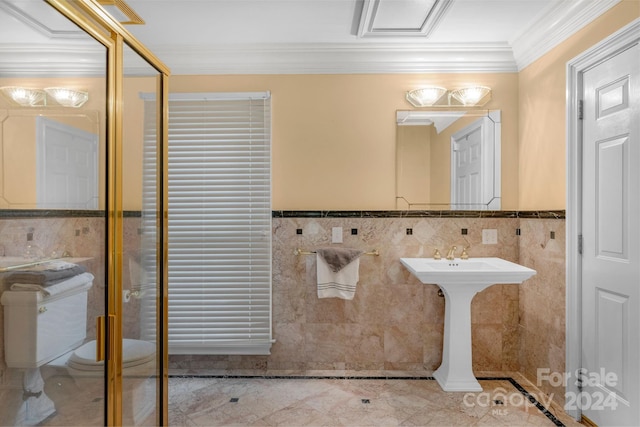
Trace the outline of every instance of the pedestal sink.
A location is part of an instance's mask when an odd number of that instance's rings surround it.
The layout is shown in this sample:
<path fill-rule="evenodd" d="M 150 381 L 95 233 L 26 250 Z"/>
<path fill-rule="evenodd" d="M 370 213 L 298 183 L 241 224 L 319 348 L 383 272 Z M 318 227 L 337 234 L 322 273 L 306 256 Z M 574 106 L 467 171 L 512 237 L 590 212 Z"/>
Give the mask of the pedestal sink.
<path fill-rule="evenodd" d="M 519 284 L 536 274 L 535 270 L 498 258 L 474 258 L 466 260 L 458 259 L 453 260 L 421 258 L 401 258 L 401 263 L 424 284 L 437 284 L 442 290 L 445 296 L 445 315 L 443 353 L 442 363 L 433 375 L 444 391 L 483 391 L 473 373 L 472 368 L 471 324 L 470 305 L 475 294 L 494 284 Z"/>

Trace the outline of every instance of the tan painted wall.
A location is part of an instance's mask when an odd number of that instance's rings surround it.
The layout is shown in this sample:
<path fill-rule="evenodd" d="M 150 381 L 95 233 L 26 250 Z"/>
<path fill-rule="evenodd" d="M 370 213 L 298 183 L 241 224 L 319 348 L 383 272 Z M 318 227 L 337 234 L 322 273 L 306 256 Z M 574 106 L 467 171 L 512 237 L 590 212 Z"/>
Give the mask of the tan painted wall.
<path fill-rule="evenodd" d="M 517 209 L 518 156 L 517 133 L 517 74 L 507 74 L 373 75 L 275 75 L 253 76 L 171 76 L 170 85 L 171 92 L 257 91 L 268 90 L 272 91 L 273 155 L 273 208 L 277 210 L 384 210 L 396 208 L 396 129 L 395 118 L 397 110 L 413 108 L 403 99 L 406 91 L 424 84 L 436 84 L 453 88 L 475 83 L 491 86 L 493 90 L 492 100 L 482 108 L 494 108 L 503 110 L 503 209 Z M 127 79 L 124 86 L 124 165 L 124 209 L 140 209 L 142 192 L 141 177 L 143 117 L 143 105 L 139 92 L 153 92 L 153 80 Z M 24 193 L 25 176 L 16 181 L 4 183 L 10 188 L 14 188 L 30 200 L 10 204 L 15 208 L 34 207 L 29 201 L 35 198 L 35 180 L 29 187 L 29 191 Z M 102 81 L 82 82 L 90 90 L 91 98 L 85 109 L 95 110 L 97 105 L 104 105 Z M 104 141 L 101 141 L 101 190 L 104 174 Z M 34 162 L 22 162 L 34 173 Z M 104 130 L 104 113 L 100 112 L 100 127 Z M 35 82 L 37 88 L 51 83 Z M 7 181 L 18 176 L 8 173 Z M 35 141 L 30 138 L 29 147 L 34 147 Z"/>
<path fill-rule="evenodd" d="M 396 143 L 396 152 L 397 160 L 396 167 L 397 175 L 396 180 L 397 196 L 404 198 L 400 200 L 398 207 L 409 209 L 408 203 L 431 203 L 431 184 L 435 177 L 431 177 L 431 130 L 433 126 L 422 125 L 418 126 L 397 126 Z M 400 205 L 401 201 L 407 205 Z M 419 209 L 425 209 L 424 205 Z"/>
<path fill-rule="evenodd" d="M 449 74 L 279 75 L 172 76 L 169 87 L 172 92 L 256 91 L 271 90 L 273 97 L 273 190 L 272 207 L 276 210 L 354 210 L 395 209 L 396 167 L 396 138 L 395 111 L 412 108 L 403 98 L 406 91 L 424 84 L 436 84 L 452 88 L 474 83 L 493 87 L 493 99 L 485 108 L 502 110 L 502 209 L 539 210 L 565 208 L 565 68 L 568 61 L 640 15 L 640 1 L 623 0 L 620 4 L 519 73 Z M 141 148 L 136 141 L 141 139 L 140 103 L 136 88 L 125 105 L 125 168 L 128 182 L 140 182 L 140 176 L 132 173 L 134 164 L 141 162 Z M 141 198 L 141 186 L 136 183 L 125 187 L 125 209 L 137 209 Z M 96 96 L 92 98 L 87 108 L 95 109 Z"/>
<path fill-rule="evenodd" d="M 155 93 L 157 81 L 155 77 L 126 77 L 123 82 L 123 148 L 123 204 L 124 210 L 141 210 L 143 203 L 143 185 L 142 181 L 143 167 L 144 121 L 144 101 L 140 95 L 142 93 Z"/>
<path fill-rule="evenodd" d="M 566 187 L 566 63 L 617 30 L 640 16 L 640 0 L 623 0 L 622 2 L 526 68 L 520 72 L 519 93 L 520 97 L 519 116 L 519 153 L 519 209 L 524 210 L 565 209 Z"/>
<path fill-rule="evenodd" d="M 272 96 L 273 210 L 384 210 L 395 209 L 395 145 L 396 133 L 395 116 L 397 110 L 413 108 L 404 99 L 406 91 L 424 84 L 437 84 L 450 88 L 454 88 L 474 83 L 493 87 L 493 98 L 484 108 L 502 109 L 511 123 L 503 128 L 503 180 L 504 208 L 515 209 L 517 205 L 518 160 L 517 145 L 517 73 L 488 74 L 435 74 L 425 75 L 403 74 L 386 75 L 374 74 L 350 75 L 245 75 L 223 76 L 171 76 L 170 92 L 226 92 L 271 90 Z"/>

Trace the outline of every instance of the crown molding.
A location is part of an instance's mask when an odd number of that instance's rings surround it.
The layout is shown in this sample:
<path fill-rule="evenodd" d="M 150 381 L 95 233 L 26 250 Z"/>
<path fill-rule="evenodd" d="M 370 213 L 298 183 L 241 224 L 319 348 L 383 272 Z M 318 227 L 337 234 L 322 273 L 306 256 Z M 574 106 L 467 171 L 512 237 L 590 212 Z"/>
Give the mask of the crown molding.
<path fill-rule="evenodd" d="M 293 43 L 273 45 L 238 45 L 213 48 L 202 46 L 184 46 L 179 48 L 173 47 L 151 46 L 157 56 L 171 68 L 173 74 L 342 74 L 373 73 L 441 73 L 490 72 L 516 72 L 517 68 L 511 49 L 506 43 L 438 44 L 400 44 L 396 43 L 364 44 L 308 44 Z"/>
<path fill-rule="evenodd" d="M 572 0 L 557 2 L 547 10 L 517 36 L 511 42 L 514 57 L 519 71 L 532 63 L 621 1 L 622 0 Z"/>
<path fill-rule="evenodd" d="M 50 45 L 45 50 L 41 44 L 6 45 L 0 45 L 0 77 L 55 77 L 82 76 L 93 77 L 106 75 L 105 49 L 101 45 L 97 50 L 95 45 L 79 44 L 70 45 L 65 43 L 64 45 Z"/>
<path fill-rule="evenodd" d="M 206 46 L 202 45 L 168 46 L 149 44 L 151 51 L 169 66 L 173 75 L 216 74 L 319 74 L 416 73 L 489 73 L 518 72 L 527 66 L 615 5 L 622 0 L 570 0 L 558 2 L 539 16 L 531 26 L 525 29 L 509 43 L 441 43 L 425 41 L 405 43 L 391 42 L 367 42 L 372 40 L 349 43 L 298 43 Z M 69 46 L 59 40 L 43 50 L 41 45 L 0 45 L 0 77 L 25 76 L 104 75 L 104 51 L 97 52 L 78 41 Z M 44 32 L 55 38 L 76 37 L 63 31 L 56 32 L 50 29 Z M 9 3 L 0 1 L 0 6 L 14 13 L 20 12 Z"/>
<path fill-rule="evenodd" d="M 215 48 L 200 46 L 183 46 L 178 49 L 152 45 L 152 49 L 171 69 L 173 74 L 295 74 L 420 73 L 517 72 L 523 69 L 617 4 L 622 0 L 569 0 L 556 2 L 509 43 L 386 43 L 316 44 L 238 45 Z"/>
<path fill-rule="evenodd" d="M 14 0 L 5 0 L 0 2 L 0 9 L 13 16 L 32 29 L 50 39 L 79 39 L 87 38 L 86 33 L 68 21 L 61 25 L 59 21 L 51 22 L 45 18 L 47 13 L 54 14 L 53 9 L 47 8 L 38 8 L 29 10 L 28 3 L 21 2 Z M 45 12 L 44 17 L 33 15 L 38 12 Z M 61 26 L 55 28 L 56 23 Z M 25 9 L 20 7 L 26 7 Z"/>

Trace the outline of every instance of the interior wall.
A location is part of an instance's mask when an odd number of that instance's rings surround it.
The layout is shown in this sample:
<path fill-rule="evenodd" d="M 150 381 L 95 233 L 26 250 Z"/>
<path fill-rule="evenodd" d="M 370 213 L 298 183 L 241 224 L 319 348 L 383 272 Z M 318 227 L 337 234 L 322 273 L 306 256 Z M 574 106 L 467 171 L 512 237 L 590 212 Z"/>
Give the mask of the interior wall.
<path fill-rule="evenodd" d="M 397 161 L 396 166 L 397 170 L 396 181 L 397 195 L 403 197 L 407 202 L 416 203 L 432 203 L 430 185 L 434 180 L 431 176 L 431 126 L 411 126 L 397 126 L 397 133 L 396 138 L 397 142 L 396 149 Z"/>
<path fill-rule="evenodd" d="M 297 371 L 301 373 L 322 370 L 358 370 L 433 371 L 441 364 L 445 301 L 438 294 L 438 285 L 423 285 L 398 261 L 403 257 L 430 257 L 436 247 L 444 254 L 453 244 L 458 247 L 469 246 L 470 257 L 498 257 L 518 263 L 519 247 L 518 218 L 459 218 L 415 217 L 411 218 L 365 217 L 359 218 L 273 217 L 273 332 L 275 341 L 268 356 L 242 356 L 170 355 L 169 367 L 176 373 L 228 372 L 237 369 Z M 473 367 L 476 372 L 513 372 L 519 369 L 518 285 L 495 285 L 477 294 L 471 304 Z M 295 255 L 296 248 L 308 251 L 330 245 L 333 227 L 342 227 L 344 231 L 344 246 L 368 251 L 378 249 L 379 256 L 362 255 L 359 260 L 359 278 L 354 298 L 350 300 L 331 298 L 322 299 L 317 297 L 316 257 L 312 255 Z M 482 244 L 482 229 L 497 229 L 499 244 Z M 469 234 L 461 235 L 461 229 L 466 229 Z"/>
<path fill-rule="evenodd" d="M 519 74 L 519 192 L 519 210 L 550 210 L 565 209 L 566 193 L 566 68 L 567 62 L 616 31 L 640 16 L 640 2 L 636 0 L 623 0 L 603 15 L 524 69 Z"/>
<path fill-rule="evenodd" d="M 170 92 L 232 92 L 269 90 L 272 94 L 272 209 L 277 210 L 391 210 L 396 208 L 395 200 L 396 170 L 395 163 L 396 111 L 414 109 L 405 99 L 406 91 L 427 84 L 435 84 L 451 88 L 480 83 L 492 87 L 492 100 L 482 108 L 499 109 L 503 111 L 503 194 L 503 209 L 516 209 L 518 197 L 517 89 L 518 78 L 516 73 L 500 73 L 454 74 L 262 75 L 242 75 L 172 76 L 170 80 Z"/>
<path fill-rule="evenodd" d="M 566 260 L 565 253 L 565 219 L 546 219 L 520 219 L 519 226 L 521 233 L 519 240 L 519 263 L 535 270 L 537 274 L 518 286 L 519 298 L 518 333 L 520 349 L 519 362 L 519 372 L 561 406 L 564 406 L 564 386 L 553 382 L 540 380 L 539 369 L 546 369 L 552 373 L 565 373 L 566 316 L 565 311 L 566 300 L 565 279 Z"/>
<path fill-rule="evenodd" d="M 123 180 L 125 184 L 123 188 L 123 210 L 141 210 L 143 202 L 143 177 L 144 133 L 145 123 L 144 119 L 145 109 L 145 102 L 140 94 L 156 94 L 156 77 L 126 77 L 123 81 L 123 95 L 124 101 L 122 106 L 123 110 Z"/>

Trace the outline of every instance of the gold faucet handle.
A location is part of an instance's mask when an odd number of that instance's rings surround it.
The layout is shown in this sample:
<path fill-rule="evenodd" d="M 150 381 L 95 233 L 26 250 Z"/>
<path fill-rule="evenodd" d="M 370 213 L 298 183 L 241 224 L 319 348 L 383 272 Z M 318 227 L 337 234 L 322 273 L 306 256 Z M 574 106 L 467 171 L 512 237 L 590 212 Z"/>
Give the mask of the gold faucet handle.
<path fill-rule="evenodd" d="M 434 251 L 433 256 L 434 259 L 439 260 L 441 259 L 441 255 L 439 250 L 437 247 Z"/>
<path fill-rule="evenodd" d="M 467 252 L 468 247 L 463 247 L 463 249 L 460 258 L 465 260 L 470 258 Z"/>
<path fill-rule="evenodd" d="M 446 257 L 447 260 L 454 260 L 455 258 L 455 252 L 457 249 L 457 247 L 456 246 L 452 246 L 449 250 Z"/>

